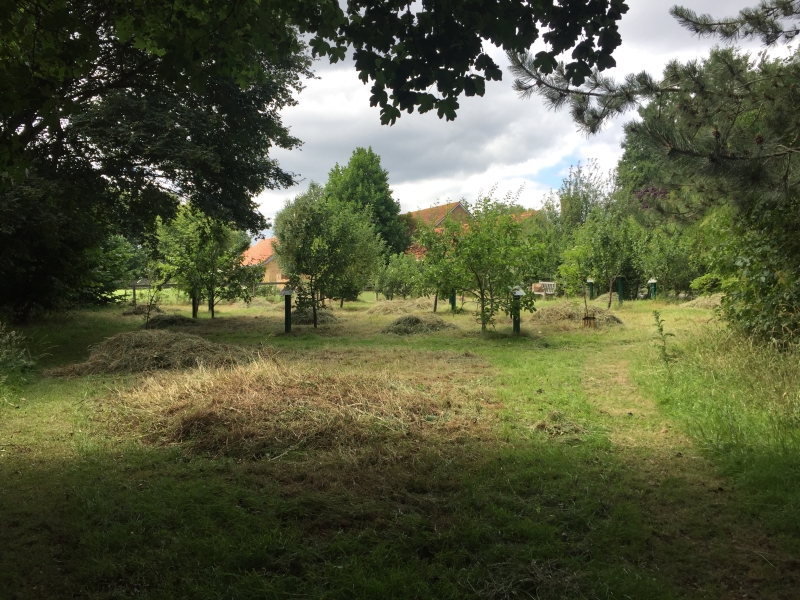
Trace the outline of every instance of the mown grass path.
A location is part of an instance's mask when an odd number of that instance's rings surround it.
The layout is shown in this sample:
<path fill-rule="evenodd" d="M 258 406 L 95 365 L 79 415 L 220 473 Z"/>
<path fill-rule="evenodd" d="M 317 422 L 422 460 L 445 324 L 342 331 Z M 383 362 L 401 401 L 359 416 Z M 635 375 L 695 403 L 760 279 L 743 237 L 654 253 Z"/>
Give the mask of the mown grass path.
<path fill-rule="evenodd" d="M 302 328 L 292 337 L 278 335 L 280 318 L 270 313 L 241 312 L 192 330 L 208 339 L 262 348 L 289 374 L 295 400 L 304 386 L 313 391 L 284 422 L 298 434 L 256 446 L 236 440 L 242 422 L 215 418 L 191 437 L 154 437 L 147 432 L 169 432 L 181 414 L 219 405 L 215 416 L 243 409 L 237 398 L 207 398 L 197 391 L 180 411 L 158 408 L 169 401 L 167 386 L 192 386 L 192 373 L 163 376 L 143 388 L 140 376 L 95 376 L 64 380 L 34 376 L 8 393 L 0 414 L 0 589 L 10 598 L 703 598 L 796 598 L 798 565 L 788 543 L 746 509 L 742 491 L 700 449 L 682 424 L 635 383 L 663 368 L 652 361 L 649 305 L 622 310 L 623 327 L 586 333 L 568 325 L 524 326 L 528 336 L 513 339 L 500 324 L 497 333 L 481 337 L 469 315 L 454 317 L 459 330 L 406 338 L 379 333 L 390 317 L 367 317 L 363 307 L 341 312 L 342 324 L 315 333 Z M 112 313 L 93 313 L 61 328 L 50 365 L 83 359 L 86 340 L 136 326 Z M 314 414 L 313 395 L 325 393 L 332 376 L 367 386 L 357 401 L 342 401 L 342 421 L 302 431 L 326 416 Z M 677 344 L 705 324 L 708 312 L 663 309 Z M 392 413 L 368 411 L 382 385 L 407 407 Z M 141 388 L 149 390 L 147 409 L 132 411 Z M 413 423 L 402 415 L 423 406 Z"/>

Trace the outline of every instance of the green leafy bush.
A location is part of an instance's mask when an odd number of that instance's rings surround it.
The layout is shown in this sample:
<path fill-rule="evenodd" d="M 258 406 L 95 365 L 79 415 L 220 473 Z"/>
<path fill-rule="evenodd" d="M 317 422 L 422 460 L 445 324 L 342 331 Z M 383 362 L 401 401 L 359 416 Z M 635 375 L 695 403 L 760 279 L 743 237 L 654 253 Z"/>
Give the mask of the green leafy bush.
<path fill-rule="evenodd" d="M 29 351 L 25 345 L 25 337 L 13 330 L 8 329 L 4 324 L 0 323 L 0 374 L 4 374 L 17 371 L 21 371 L 34 365 L 35 362 L 31 356 Z"/>

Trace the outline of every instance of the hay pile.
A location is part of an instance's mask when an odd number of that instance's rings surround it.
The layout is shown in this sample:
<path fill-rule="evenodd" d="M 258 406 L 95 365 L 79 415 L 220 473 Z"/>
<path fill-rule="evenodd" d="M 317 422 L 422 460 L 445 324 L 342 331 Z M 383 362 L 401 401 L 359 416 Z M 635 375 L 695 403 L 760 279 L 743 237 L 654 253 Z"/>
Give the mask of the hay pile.
<path fill-rule="evenodd" d="M 145 316 L 148 312 L 148 306 L 145 304 L 138 304 L 127 309 L 121 313 L 124 316 Z M 164 311 L 157 306 L 152 306 L 150 309 L 150 313 L 151 315 L 164 313 Z"/>
<path fill-rule="evenodd" d="M 309 308 L 300 309 L 296 308 L 292 312 L 292 324 L 303 325 L 313 325 L 313 310 Z M 330 309 L 324 308 L 317 309 L 317 324 L 320 325 L 334 324 L 339 320 L 331 311 Z"/>
<path fill-rule="evenodd" d="M 175 314 L 161 314 L 150 318 L 146 325 L 146 329 L 161 329 L 176 326 L 194 326 L 198 325 L 198 320 Z"/>
<path fill-rule="evenodd" d="M 223 370 L 203 370 L 174 374 L 154 374 L 135 389 L 119 389 L 98 408 L 98 417 L 120 432 L 140 431 L 144 442 L 159 445 L 181 444 L 192 452 L 248 458 L 279 457 L 294 449 L 316 449 L 351 452 L 366 448 L 372 443 L 394 441 L 404 443 L 427 435 L 460 436 L 464 430 L 488 426 L 489 411 L 482 405 L 476 409 L 477 399 L 471 397 L 469 389 L 458 391 L 454 398 L 397 380 L 389 371 L 342 370 L 324 371 L 316 363 L 299 366 L 265 359 Z"/>
<path fill-rule="evenodd" d="M 554 304 L 540 305 L 531 317 L 531 321 L 538 324 L 554 324 L 558 323 L 571 322 L 577 325 L 581 324 L 585 312 L 583 304 L 578 302 L 560 302 Z M 606 309 L 594 306 L 589 306 L 589 315 L 595 315 L 595 326 L 612 326 L 622 324 L 622 321 L 612 313 Z"/>
<path fill-rule="evenodd" d="M 432 315 L 427 316 L 407 315 L 394 320 L 390 325 L 383 329 L 383 333 L 390 333 L 400 335 L 409 335 L 435 332 L 446 329 L 455 328 L 455 326 L 446 322 L 440 318 Z"/>
<path fill-rule="evenodd" d="M 719 307 L 724 294 L 718 292 L 717 294 L 701 296 L 693 300 L 679 305 L 683 308 L 712 309 Z"/>
<path fill-rule="evenodd" d="M 209 367 L 219 367 L 233 364 L 244 357 L 244 353 L 240 350 L 213 343 L 194 335 L 156 330 L 120 333 L 92 347 L 87 361 L 65 367 L 50 370 L 47 374 L 53 376 L 78 376 L 92 374 L 127 372 L 133 373 L 167 369 L 178 369 L 202 366 Z"/>
<path fill-rule="evenodd" d="M 433 311 L 433 299 L 422 297 L 421 298 L 405 300 L 390 300 L 378 301 L 365 312 L 369 315 L 402 315 L 414 312 L 429 311 Z M 440 298 L 438 306 L 444 310 L 447 307 L 446 298 L 444 304 Z"/>
<path fill-rule="evenodd" d="M 536 423 L 532 428 L 536 431 L 540 431 L 552 437 L 574 435 L 580 435 L 586 432 L 584 427 L 566 418 L 564 414 L 556 410 L 550 413 L 547 418 Z"/>

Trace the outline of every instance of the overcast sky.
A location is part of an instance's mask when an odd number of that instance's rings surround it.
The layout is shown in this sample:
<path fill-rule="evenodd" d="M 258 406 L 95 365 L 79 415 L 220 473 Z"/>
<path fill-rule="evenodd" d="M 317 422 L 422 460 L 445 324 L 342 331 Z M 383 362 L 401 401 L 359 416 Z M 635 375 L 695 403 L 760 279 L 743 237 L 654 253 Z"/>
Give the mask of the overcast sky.
<path fill-rule="evenodd" d="M 522 101 L 510 88 L 513 82 L 504 53 L 492 47 L 492 57 L 505 70 L 502 82 L 487 82 L 485 96 L 460 99 L 461 108 L 455 121 L 440 121 L 433 110 L 425 115 L 404 113 L 394 126 L 381 126 L 378 107 L 369 107 L 369 87 L 360 81 L 350 61 L 333 65 L 318 60 L 313 67 L 318 79 L 310 80 L 298 98 L 299 104 L 283 112 L 283 120 L 304 143 L 300 150 L 274 152 L 283 168 L 301 175 L 302 183 L 287 190 L 265 192 L 258 199 L 262 212 L 272 218 L 287 200 L 306 188 L 310 181 L 324 182 L 334 164 L 346 164 L 354 148 L 370 146 L 380 156 L 395 196 L 404 212 L 464 197 L 473 201 L 481 190 L 487 191 L 496 184 L 498 196 L 525 186 L 519 201 L 530 209 L 540 207 L 544 195 L 552 188 L 558 188 L 570 165 L 596 158 L 603 168 L 612 168 L 620 157 L 621 125 L 634 115 L 629 115 L 611 123 L 603 132 L 588 139 L 577 132 L 567 113 L 548 111 L 537 97 Z M 618 67 L 605 72 L 618 78 L 643 69 L 658 75 L 670 59 L 686 60 L 706 55 L 715 40 L 694 38 L 667 14 L 676 0 L 627 0 L 630 9 L 619 24 L 623 42 L 614 55 Z M 718 16 L 729 16 L 744 7 L 756 4 L 755 0 L 686 0 L 682 5 Z"/>

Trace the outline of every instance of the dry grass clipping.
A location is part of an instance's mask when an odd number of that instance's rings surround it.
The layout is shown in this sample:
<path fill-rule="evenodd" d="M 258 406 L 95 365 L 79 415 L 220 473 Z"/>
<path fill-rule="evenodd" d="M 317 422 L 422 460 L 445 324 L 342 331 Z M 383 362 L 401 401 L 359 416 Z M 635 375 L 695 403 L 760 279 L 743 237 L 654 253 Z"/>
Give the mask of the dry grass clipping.
<path fill-rule="evenodd" d="M 365 312 L 369 315 L 402 315 L 422 311 L 433 311 L 433 299 L 422 297 L 421 298 L 402 300 L 386 300 L 377 302 Z M 444 307 L 448 306 L 445 301 Z M 440 305 L 442 304 L 440 298 Z"/>
<path fill-rule="evenodd" d="M 198 326 L 198 320 L 176 314 L 161 314 L 150 318 L 146 325 L 146 329 L 159 329 L 177 326 Z"/>
<path fill-rule="evenodd" d="M 292 312 L 292 324 L 303 325 L 313 325 L 313 311 L 309 308 L 299 309 L 295 308 Z M 327 308 L 323 309 L 321 308 L 317 310 L 317 325 L 335 324 L 339 319 Z"/>
<path fill-rule="evenodd" d="M 567 419 L 564 414 L 557 410 L 551 412 L 546 419 L 536 423 L 532 429 L 543 432 L 552 437 L 574 435 L 579 435 L 585 433 L 585 429 L 581 426 Z"/>
<path fill-rule="evenodd" d="M 148 306 L 145 304 L 138 304 L 125 310 L 121 314 L 124 316 L 131 316 L 135 315 L 140 316 L 145 316 L 148 312 Z M 151 306 L 150 309 L 150 314 L 158 314 L 163 313 L 163 310 L 157 306 Z"/>
<path fill-rule="evenodd" d="M 446 329 L 452 329 L 456 327 L 435 316 L 427 316 L 407 315 L 394 320 L 391 324 L 382 330 L 383 333 L 390 333 L 400 335 L 408 335 L 430 333 L 440 331 Z"/>
<path fill-rule="evenodd" d="M 327 371 L 317 363 L 287 364 L 263 358 L 245 365 L 224 369 L 153 375 L 134 390 L 120 390 L 101 410 L 114 428 L 124 434 L 138 429 L 144 442 L 159 445 L 181 445 L 193 452 L 249 458 L 279 457 L 292 450 L 312 448 L 322 450 L 350 452 L 376 443 L 380 446 L 389 441 L 409 442 L 427 435 L 458 437 L 468 428 L 485 427 L 487 412 L 481 403 L 483 390 L 474 385 L 420 388 L 395 377 L 393 372 L 360 369 Z"/>
<path fill-rule="evenodd" d="M 244 358 L 243 351 L 210 342 L 198 336 L 181 333 L 155 330 L 120 333 L 92 347 L 88 361 L 48 371 L 47 374 L 53 376 L 77 376 L 93 374 L 125 372 L 133 373 L 167 369 L 178 369 L 202 366 L 215 367 L 234 364 L 239 359 Z"/>
<path fill-rule="evenodd" d="M 693 300 L 679 305 L 683 308 L 714 309 L 721 305 L 721 301 L 724 296 L 725 295 L 721 293 L 705 296 L 701 296 Z"/>
<path fill-rule="evenodd" d="M 550 304 L 538 307 L 531 317 L 531 321 L 540 324 L 553 324 L 565 322 L 572 322 L 580 324 L 584 315 L 584 306 L 578 302 L 561 302 L 556 304 Z M 595 316 L 595 324 L 598 326 L 611 326 L 623 324 L 621 320 L 609 311 L 601 307 L 589 306 L 589 314 Z"/>

